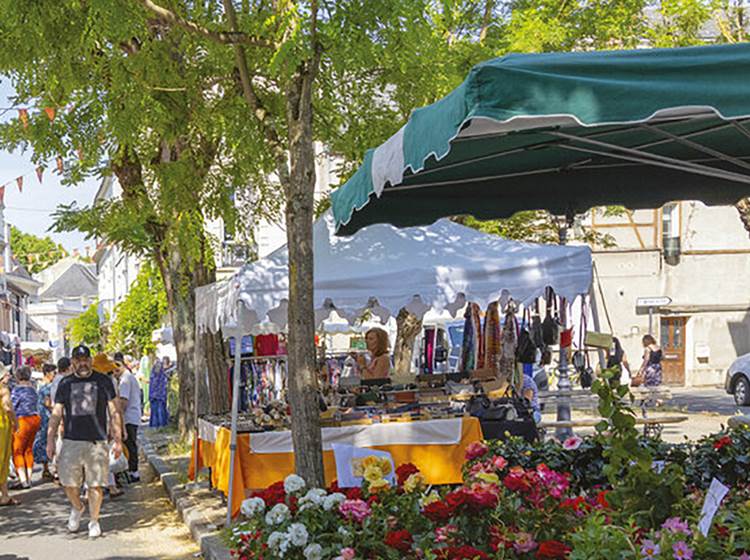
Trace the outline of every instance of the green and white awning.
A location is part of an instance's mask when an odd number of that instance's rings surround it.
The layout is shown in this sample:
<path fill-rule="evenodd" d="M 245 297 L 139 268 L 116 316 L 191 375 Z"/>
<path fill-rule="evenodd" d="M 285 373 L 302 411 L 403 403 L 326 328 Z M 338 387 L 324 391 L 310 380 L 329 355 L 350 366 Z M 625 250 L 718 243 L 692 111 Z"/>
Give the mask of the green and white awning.
<path fill-rule="evenodd" d="M 630 208 L 651 208 L 678 199 L 701 200 L 709 204 L 728 204 L 750 195 L 750 44 L 688 48 L 505 56 L 475 66 L 465 81 L 445 98 L 413 112 L 406 125 L 381 146 L 366 153 L 362 165 L 351 179 L 331 195 L 338 233 L 350 234 L 368 224 L 385 222 L 400 226 L 423 225 L 448 215 L 471 214 L 481 219 L 506 217 L 525 209 L 546 209 L 561 215 L 583 212 L 597 205 L 621 204 Z"/>

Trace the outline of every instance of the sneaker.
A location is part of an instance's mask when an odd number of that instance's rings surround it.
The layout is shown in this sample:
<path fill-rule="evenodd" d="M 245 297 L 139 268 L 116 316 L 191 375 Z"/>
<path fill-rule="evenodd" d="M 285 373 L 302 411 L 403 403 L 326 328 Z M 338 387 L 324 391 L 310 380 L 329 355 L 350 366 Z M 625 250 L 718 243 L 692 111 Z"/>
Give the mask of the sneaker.
<path fill-rule="evenodd" d="M 100 537 L 102 533 L 100 525 L 98 521 L 90 521 L 88 525 L 88 534 L 90 538 L 95 538 Z"/>
<path fill-rule="evenodd" d="M 128 474 L 128 478 L 131 484 L 132 483 L 136 483 L 140 482 L 140 475 L 138 471 L 133 471 L 135 472 L 129 472 Z"/>
<path fill-rule="evenodd" d="M 79 510 L 72 506 L 71 509 L 67 525 L 68 531 L 73 532 L 78 531 L 80 524 L 81 518 L 83 513 L 83 509 Z"/>

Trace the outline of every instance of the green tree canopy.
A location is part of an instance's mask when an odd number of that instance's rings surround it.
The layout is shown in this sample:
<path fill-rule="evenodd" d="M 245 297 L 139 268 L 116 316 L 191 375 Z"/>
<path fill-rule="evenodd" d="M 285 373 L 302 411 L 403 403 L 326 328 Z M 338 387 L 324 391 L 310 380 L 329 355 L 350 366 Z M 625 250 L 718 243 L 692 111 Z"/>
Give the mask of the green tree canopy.
<path fill-rule="evenodd" d="M 159 272 L 150 261 L 141 268 L 137 277 L 124 300 L 118 304 L 114 311 L 114 319 L 111 324 L 106 345 L 106 349 L 111 352 L 121 351 L 138 356 L 155 349 L 152 339 L 152 332 L 160 326 L 167 313 L 167 301 L 165 289 Z"/>
<path fill-rule="evenodd" d="M 72 345 L 85 344 L 95 351 L 100 351 L 102 348 L 102 331 L 98 311 L 98 303 L 94 303 L 83 313 L 79 316 L 69 321 L 66 328 L 68 338 Z"/>
<path fill-rule="evenodd" d="M 68 255 L 63 246 L 54 242 L 49 236 L 43 238 L 35 235 L 23 232 L 14 226 L 11 226 L 11 249 L 18 262 L 23 265 L 32 275 L 51 266 Z"/>

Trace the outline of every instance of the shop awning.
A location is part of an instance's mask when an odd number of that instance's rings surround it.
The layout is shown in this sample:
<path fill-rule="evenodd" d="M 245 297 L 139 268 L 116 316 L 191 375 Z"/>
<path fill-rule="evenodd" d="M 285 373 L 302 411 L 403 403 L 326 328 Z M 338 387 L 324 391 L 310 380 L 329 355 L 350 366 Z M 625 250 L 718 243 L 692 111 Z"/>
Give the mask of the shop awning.
<path fill-rule="evenodd" d="M 429 309 L 450 309 L 454 315 L 467 299 L 484 305 L 506 294 L 519 302 L 526 302 L 543 294 L 546 287 L 571 300 L 588 292 L 592 279 L 591 253 L 588 247 L 548 245 L 515 242 L 468 228 L 447 220 L 440 220 L 429 226 L 400 229 L 384 224 L 370 226 L 349 237 L 337 237 L 334 233 L 334 219 L 329 213 L 314 223 L 314 301 L 317 309 L 316 320 L 320 324 L 334 309 L 339 316 L 356 319 L 368 305 L 374 316 L 396 315 L 404 305 L 422 314 Z M 196 320 L 198 329 L 215 331 L 226 326 L 236 326 L 238 317 L 246 335 L 285 329 L 289 281 L 288 274 L 288 253 L 285 245 L 266 258 L 243 266 L 233 277 L 196 289 Z"/>
<path fill-rule="evenodd" d="M 658 207 L 672 200 L 700 200 L 708 204 L 732 204 L 750 192 L 750 44 L 673 49 L 510 55 L 477 65 L 457 89 L 434 104 L 414 111 L 405 126 L 381 146 L 366 153 L 362 166 L 348 182 L 331 195 L 338 233 L 346 235 L 372 223 L 389 223 L 401 227 L 428 223 L 448 215 L 471 214 L 480 219 L 507 217 L 523 209 L 546 209 L 557 215 L 577 214 L 599 205 L 623 205 L 631 209 Z"/>

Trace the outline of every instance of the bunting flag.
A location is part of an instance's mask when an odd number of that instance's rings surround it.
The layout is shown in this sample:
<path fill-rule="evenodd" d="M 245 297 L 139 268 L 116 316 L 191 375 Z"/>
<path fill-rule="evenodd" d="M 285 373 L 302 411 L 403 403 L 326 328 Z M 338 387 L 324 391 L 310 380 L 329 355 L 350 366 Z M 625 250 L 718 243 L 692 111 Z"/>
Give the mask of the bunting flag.
<path fill-rule="evenodd" d="M 1 186 L 0 187 L 0 206 L 4 207 L 5 186 L 5 185 Z"/>
<path fill-rule="evenodd" d="M 42 181 L 44 169 L 42 166 L 38 166 L 36 169 L 36 175 L 40 184 L 42 184 Z"/>
<path fill-rule="evenodd" d="M 22 109 L 18 109 L 19 117 L 22 122 L 24 128 L 28 128 L 28 110 L 24 108 L 20 108 Z"/>
<path fill-rule="evenodd" d="M 63 174 L 64 168 L 63 162 L 63 158 L 59 155 L 56 159 L 57 167 L 59 174 Z"/>
<path fill-rule="evenodd" d="M 20 176 L 16 178 L 16 183 L 18 187 L 19 192 L 23 193 L 23 176 Z"/>
<path fill-rule="evenodd" d="M 48 107 L 44 109 L 44 111 L 51 123 L 54 120 L 55 116 L 55 109 L 52 107 Z"/>

